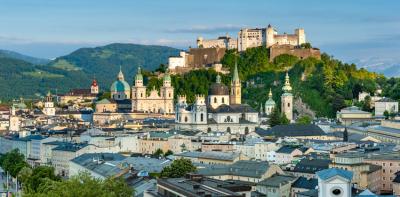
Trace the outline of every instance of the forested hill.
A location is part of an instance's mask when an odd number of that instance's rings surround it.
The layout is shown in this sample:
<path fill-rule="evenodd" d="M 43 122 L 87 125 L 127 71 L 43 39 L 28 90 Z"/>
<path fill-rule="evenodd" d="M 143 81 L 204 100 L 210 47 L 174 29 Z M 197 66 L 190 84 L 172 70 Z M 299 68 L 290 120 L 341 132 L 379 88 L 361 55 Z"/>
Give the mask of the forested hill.
<path fill-rule="evenodd" d="M 280 106 L 280 96 L 282 93 L 281 89 L 283 85 L 285 72 L 288 68 L 295 98 L 300 98 L 320 117 L 335 117 L 337 111 L 342 108 L 354 104 L 363 107 L 364 103 L 353 102 L 358 96 L 359 92 L 363 91 L 370 92 L 372 95 L 379 86 L 383 89 L 383 95 L 396 99 L 400 99 L 400 80 L 395 78 L 388 79 L 381 75 L 362 69 L 357 69 L 356 65 L 343 63 L 324 53 L 320 60 L 312 58 L 301 60 L 296 57 L 288 55 L 277 56 L 273 62 L 269 62 L 269 50 L 263 47 L 249 49 L 245 52 L 239 54 L 233 51 L 228 51 L 221 62 L 232 71 L 237 58 L 240 77 L 243 83 L 242 96 L 244 101 L 259 110 L 261 105 L 265 104 L 270 87 L 273 92 L 273 97 L 278 106 Z M 176 89 L 176 94 L 184 94 L 188 95 L 189 102 L 193 101 L 195 94 L 206 94 L 210 84 L 215 81 L 216 73 L 211 70 L 196 70 L 188 73 L 182 76 L 173 76 L 173 84 Z M 224 83 L 229 85 L 230 79 L 230 75 L 222 77 Z M 156 85 L 161 83 L 156 79 L 150 80 L 150 85 Z"/>
<path fill-rule="evenodd" d="M 38 65 L 22 60 L 15 56 L 4 56 L 0 55 L 0 99 L 4 100 L 21 97 L 28 98 L 37 98 L 45 93 L 49 90 L 53 92 L 63 93 L 72 88 L 89 88 L 94 76 L 98 81 L 102 91 L 108 91 L 111 84 L 115 79 L 121 66 L 125 76 L 125 80 L 131 83 L 138 66 L 142 66 L 146 70 L 153 70 L 162 64 L 166 64 L 169 56 L 179 54 L 179 50 L 170 47 L 116 43 L 100 47 L 79 49 L 68 55 L 60 57 L 49 63 L 44 65 Z"/>

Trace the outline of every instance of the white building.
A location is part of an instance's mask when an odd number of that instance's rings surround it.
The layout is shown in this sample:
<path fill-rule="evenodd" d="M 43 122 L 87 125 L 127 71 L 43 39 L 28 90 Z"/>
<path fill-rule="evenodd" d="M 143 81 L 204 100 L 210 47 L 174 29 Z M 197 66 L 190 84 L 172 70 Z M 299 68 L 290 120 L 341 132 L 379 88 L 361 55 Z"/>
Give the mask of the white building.
<path fill-rule="evenodd" d="M 382 98 L 382 99 L 375 101 L 375 116 L 383 116 L 384 112 L 386 111 L 390 113 L 398 113 L 399 109 L 398 104 L 398 102 L 389 98 Z"/>
<path fill-rule="evenodd" d="M 253 109 L 248 105 L 244 104 L 240 104 L 241 90 L 240 82 L 233 83 L 235 90 L 230 92 L 228 87 L 221 83 L 221 77 L 218 75 L 216 79 L 216 83 L 212 84 L 209 90 L 207 101 L 203 95 L 196 95 L 196 99 L 194 104 L 190 106 L 187 104 L 185 96 L 179 96 L 177 105 L 176 106 L 176 111 L 175 126 L 177 130 L 183 129 L 194 130 L 199 130 L 204 132 L 215 131 L 225 131 L 229 133 L 242 134 L 246 134 L 255 130 L 255 127 L 259 125 L 258 112 Z M 233 75 L 233 81 L 239 81 L 237 66 Z"/>
<path fill-rule="evenodd" d="M 336 196 L 345 197 L 351 197 L 352 195 L 352 189 L 351 182 L 353 177 L 353 173 L 349 171 L 336 168 L 330 168 L 332 169 L 328 169 L 320 171 L 316 173 L 318 178 L 318 197 L 338 197 Z"/>
<path fill-rule="evenodd" d="M 186 65 L 188 53 L 184 52 L 186 51 L 181 51 L 179 55 L 180 56 L 172 56 L 168 58 L 168 69 L 173 70 L 177 67 L 186 67 Z"/>
<path fill-rule="evenodd" d="M 56 111 L 53 100 L 52 101 L 52 96 L 50 92 L 51 91 L 49 91 L 46 97 L 46 102 L 44 104 L 43 113 L 48 116 L 55 116 Z"/>

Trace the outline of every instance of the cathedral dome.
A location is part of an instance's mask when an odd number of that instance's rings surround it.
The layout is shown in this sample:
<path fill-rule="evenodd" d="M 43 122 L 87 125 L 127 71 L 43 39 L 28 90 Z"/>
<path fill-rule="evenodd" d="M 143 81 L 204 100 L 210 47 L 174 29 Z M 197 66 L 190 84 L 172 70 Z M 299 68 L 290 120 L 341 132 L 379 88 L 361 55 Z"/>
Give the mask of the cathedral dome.
<path fill-rule="evenodd" d="M 229 95 L 229 91 L 228 87 L 220 83 L 216 83 L 212 84 L 209 90 L 209 95 Z"/>
<path fill-rule="evenodd" d="M 124 92 L 130 90 L 130 86 L 129 85 L 126 81 L 122 80 L 118 80 L 114 82 L 111 87 L 111 92 Z"/>
<path fill-rule="evenodd" d="M 229 95 L 229 91 L 228 87 L 224 85 L 221 83 L 221 79 L 220 75 L 217 75 L 216 79 L 216 83 L 213 83 L 210 88 L 209 91 L 209 95 Z"/>

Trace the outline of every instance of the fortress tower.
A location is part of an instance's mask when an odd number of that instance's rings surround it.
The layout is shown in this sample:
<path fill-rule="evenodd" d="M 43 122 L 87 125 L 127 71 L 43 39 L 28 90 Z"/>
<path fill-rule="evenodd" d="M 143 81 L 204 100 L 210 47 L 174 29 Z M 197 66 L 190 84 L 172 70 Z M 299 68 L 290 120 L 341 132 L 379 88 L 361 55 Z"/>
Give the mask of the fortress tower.
<path fill-rule="evenodd" d="M 291 92 L 292 90 L 292 88 L 290 84 L 288 72 L 286 72 L 285 81 L 285 83 L 282 89 L 284 93 L 282 94 L 281 99 L 281 109 L 282 113 L 284 113 L 289 121 L 292 122 L 293 118 L 293 96 Z"/>

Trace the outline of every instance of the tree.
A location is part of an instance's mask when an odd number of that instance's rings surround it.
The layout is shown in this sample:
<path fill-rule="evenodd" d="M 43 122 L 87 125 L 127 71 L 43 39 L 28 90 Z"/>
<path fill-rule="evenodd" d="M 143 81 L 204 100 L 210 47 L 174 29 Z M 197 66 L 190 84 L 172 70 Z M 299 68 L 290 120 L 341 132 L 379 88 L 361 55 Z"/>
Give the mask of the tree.
<path fill-rule="evenodd" d="M 389 113 L 386 109 L 383 114 L 385 118 L 385 119 L 389 119 L 390 114 Z"/>
<path fill-rule="evenodd" d="M 152 154 L 157 157 L 163 156 L 164 152 L 163 154 L 163 150 L 159 149 L 158 149 Z"/>
<path fill-rule="evenodd" d="M 369 95 L 365 97 L 364 100 L 362 107 L 362 110 L 365 111 L 371 111 L 371 98 Z"/>
<path fill-rule="evenodd" d="M 165 166 L 161 173 L 161 177 L 176 178 L 182 177 L 186 174 L 191 172 L 195 172 L 196 170 L 196 168 L 189 159 L 186 159 L 182 158 L 180 159 L 174 160 L 170 166 Z"/>
<path fill-rule="evenodd" d="M 304 43 L 299 46 L 302 48 L 308 49 L 312 48 L 311 44 L 307 42 L 308 43 Z"/>
<path fill-rule="evenodd" d="M 171 150 L 169 150 L 165 152 L 164 156 L 166 157 L 174 154 Z"/>
<path fill-rule="evenodd" d="M 130 197 L 134 195 L 134 189 L 127 185 L 125 181 L 120 178 L 108 178 L 104 180 L 90 176 L 88 173 L 81 173 L 77 175 L 70 177 L 70 179 L 61 181 L 57 181 L 46 179 L 38 188 L 36 192 L 32 191 L 28 193 L 24 194 L 24 196 L 29 197 L 43 197 L 47 196 L 58 197 L 73 197 L 77 196 L 92 197 L 96 197 L 100 196 L 105 197 Z"/>
<path fill-rule="evenodd" d="M 285 113 L 282 113 L 280 119 L 280 124 L 282 125 L 286 125 L 290 123 L 289 119 L 286 117 Z"/>
<path fill-rule="evenodd" d="M 22 179 L 22 174 L 21 174 L 25 168 L 21 170 L 20 174 L 21 176 L 21 182 L 23 186 L 23 189 L 25 193 L 33 193 L 37 192 L 39 187 L 43 184 L 45 184 L 47 180 L 58 181 L 62 180 L 61 179 L 60 177 L 55 175 L 53 167 L 43 166 L 39 166 L 33 169 L 27 168 L 30 169 L 30 175 Z"/>
<path fill-rule="evenodd" d="M 282 124 L 281 123 L 281 115 L 277 107 L 274 107 L 272 113 L 271 111 L 270 117 L 268 121 L 268 123 L 270 126 L 271 127 L 278 125 Z"/>
<path fill-rule="evenodd" d="M 16 177 L 20 171 L 20 170 L 29 165 L 25 162 L 25 157 L 24 155 L 20 153 L 18 149 L 15 149 L 7 153 L 0 157 L 0 165 L 4 170 L 9 172 L 12 177 Z"/>
<path fill-rule="evenodd" d="M 301 125 L 311 124 L 312 119 L 310 119 L 312 118 L 306 115 L 302 115 L 304 116 L 300 116 L 297 120 L 297 124 L 303 124 Z"/>

